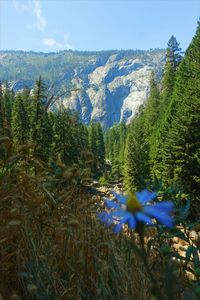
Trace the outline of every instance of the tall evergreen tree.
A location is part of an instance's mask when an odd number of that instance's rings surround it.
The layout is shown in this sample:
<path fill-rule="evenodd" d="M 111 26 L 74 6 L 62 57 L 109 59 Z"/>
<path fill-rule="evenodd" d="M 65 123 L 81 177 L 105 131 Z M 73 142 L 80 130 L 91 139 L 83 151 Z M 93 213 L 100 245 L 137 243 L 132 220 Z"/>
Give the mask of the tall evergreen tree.
<path fill-rule="evenodd" d="M 23 100 L 21 96 L 19 95 L 17 95 L 16 100 L 15 100 L 12 112 L 12 126 L 13 138 L 15 146 L 17 147 L 21 145 L 25 145 L 29 140 L 30 135 L 29 137 L 30 132 L 29 131 L 30 127 L 29 116 L 28 118 L 28 113 L 23 102 Z"/>
<path fill-rule="evenodd" d="M 158 87 L 154 77 L 154 73 L 152 72 L 150 80 L 150 93 L 148 98 L 147 101 L 144 112 L 144 135 L 145 135 L 147 140 L 149 140 L 150 137 L 153 132 L 154 129 L 157 121 L 160 107 L 160 95 Z"/>
<path fill-rule="evenodd" d="M 4 93 L 4 102 L 5 118 L 5 124 L 7 125 L 5 125 L 8 130 L 11 126 L 11 118 L 12 108 L 14 101 L 14 94 L 13 90 L 10 90 L 8 85 L 6 82 Z"/>
<path fill-rule="evenodd" d="M 175 70 L 176 70 L 179 64 L 182 59 L 182 50 L 183 49 L 179 48 L 179 44 L 174 36 L 172 35 L 168 42 L 167 53 L 167 61 L 172 63 L 174 71 Z"/>
<path fill-rule="evenodd" d="M 93 155 L 93 163 L 92 170 L 93 174 L 97 174 L 98 165 L 97 156 L 97 133 L 95 123 L 92 122 L 89 127 L 88 130 L 88 136 L 89 148 Z"/>
<path fill-rule="evenodd" d="M 166 62 L 164 68 L 164 72 L 162 80 L 162 90 L 161 94 L 162 98 L 162 102 L 161 113 L 163 113 L 168 105 L 172 94 L 175 81 L 175 74 L 178 67 L 182 59 L 182 52 L 180 47 L 179 49 L 179 44 L 174 36 L 172 36 L 169 40 L 166 55 Z"/>
<path fill-rule="evenodd" d="M 81 154 L 83 150 L 87 148 L 87 130 L 81 123 L 80 125 L 79 119 L 77 115 L 64 108 L 64 106 L 61 106 L 57 114 L 56 112 L 53 128 L 54 135 L 53 142 L 53 155 L 55 159 L 67 165 L 71 165 L 75 163 L 78 164 L 81 160 Z"/>
<path fill-rule="evenodd" d="M 165 178 L 178 184 L 187 192 L 194 195 L 194 197 L 200 197 L 198 196 L 200 185 L 200 158 L 200 94 L 200 59 L 199 61 L 200 53 L 200 26 L 198 23 L 196 34 L 186 52 L 183 60 L 177 73 L 176 85 L 175 86 L 171 106 L 172 122 L 167 135 L 164 145 L 164 155 L 165 153 L 163 164 L 164 164 Z M 172 170 L 170 175 L 168 169 Z"/>
<path fill-rule="evenodd" d="M 45 111 L 44 106 L 46 99 L 46 88 L 41 76 L 37 82 L 36 80 L 36 84 L 30 104 L 30 115 L 31 133 L 31 137 L 32 143 L 36 144 L 35 145 L 34 150 L 34 155 L 41 159 L 48 161 L 50 153 L 51 153 L 52 133 L 52 128 L 49 120 L 48 113 Z"/>
<path fill-rule="evenodd" d="M 132 125 L 130 129 L 127 142 L 126 153 L 125 177 L 125 182 L 127 187 L 129 191 L 134 192 L 138 190 L 144 189 L 146 180 L 148 180 L 149 176 L 148 152 L 147 144 L 145 140 L 144 134 L 143 123 L 144 125 L 143 119 L 144 115 L 141 113 L 134 118 Z"/>
<path fill-rule="evenodd" d="M 127 132 L 127 128 L 125 124 L 124 123 L 120 123 L 120 124 L 115 125 L 106 132 L 105 137 L 106 158 L 110 161 L 112 166 L 112 170 L 111 175 L 112 179 L 117 180 L 117 181 L 122 180 L 123 175 L 124 171 L 125 151 L 126 141 Z"/>
<path fill-rule="evenodd" d="M 3 129 L 5 124 L 5 110 L 4 103 L 3 90 L 1 80 L 0 82 L 0 129 L 1 133 L 3 133 Z"/>
<path fill-rule="evenodd" d="M 168 42 L 166 57 L 166 62 L 164 67 L 164 71 L 162 81 L 162 87 L 160 97 L 160 102 L 159 113 L 157 119 L 157 123 L 154 129 L 153 133 L 151 137 L 150 156 L 151 166 L 152 164 L 151 173 L 152 173 L 161 178 L 163 171 L 163 144 L 170 127 L 172 114 L 172 109 L 171 104 L 175 81 L 177 69 L 180 63 L 182 58 L 181 53 L 182 55 L 181 48 L 179 48 L 179 44 L 173 35 Z"/>
<path fill-rule="evenodd" d="M 102 128 L 100 123 L 96 123 L 96 136 L 97 140 L 96 143 L 97 151 L 96 156 L 97 154 L 98 165 L 99 173 L 101 174 L 103 170 L 105 161 L 105 149 L 104 138 Z"/>

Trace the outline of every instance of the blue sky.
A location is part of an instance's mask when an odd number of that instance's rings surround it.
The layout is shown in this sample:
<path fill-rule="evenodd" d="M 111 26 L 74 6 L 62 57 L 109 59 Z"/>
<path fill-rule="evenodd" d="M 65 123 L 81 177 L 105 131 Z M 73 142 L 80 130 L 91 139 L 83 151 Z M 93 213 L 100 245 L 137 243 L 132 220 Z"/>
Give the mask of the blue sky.
<path fill-rule="evenodd" d="M 168 40 L 173 33 L 182 47 L 185 51 L 195 33 L 197 22 L 200 15 L 200 0 L 90 0 L 0 0 L 0 49 L 28 50 L 49 52 L 67 49 L 86 50 L 129 49 L 138 49 L 165 48 Z"/>

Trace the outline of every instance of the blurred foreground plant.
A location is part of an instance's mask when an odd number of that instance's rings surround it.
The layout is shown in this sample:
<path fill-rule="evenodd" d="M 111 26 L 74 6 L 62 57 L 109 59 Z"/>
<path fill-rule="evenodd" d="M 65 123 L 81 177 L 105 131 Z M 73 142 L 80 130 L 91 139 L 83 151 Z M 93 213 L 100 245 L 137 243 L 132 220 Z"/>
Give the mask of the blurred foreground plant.
<path fill-rule="evenodd" d="M 200 264 L 199 259 L 200 255 L 198 246 L 191 242 L 185 231 L 184 222 L 188 214 L 189 204 L 187 200 L 185 208 L 177 208 L 172 201 L 154 201 L 158 193 L 145 190 L 128 196 L 124 196 L 113 191 L 114 200 L 104 199 L 106 210 L 99 213 L 98 218 L 107 226 L 113 225 L 113 232 L 118 233 L 124 229 L 122 233 L 128 235 L 132 244 L 133 251 L 138 254 L 142 261 L 152 284 L 151 295 L 157 299 L 186 299 L 189 290 L 191 299 L 198 299 L 199 295 L 200 281 L 199 282 L 200 274 Z M 175 237 L 188 243 L 188 245 L 184 256 L 179 255 L 170 245 L 168 239 L 171 238 L 171 243 Z M 192 281 L 187 281 L 187 272 L 193 275 Z M 182 230 L 177 228 L 181 220 Z M 152 269 L 155 265 L 156 272 Z M 153 232 L 149 235 L 149 231 Z"/>

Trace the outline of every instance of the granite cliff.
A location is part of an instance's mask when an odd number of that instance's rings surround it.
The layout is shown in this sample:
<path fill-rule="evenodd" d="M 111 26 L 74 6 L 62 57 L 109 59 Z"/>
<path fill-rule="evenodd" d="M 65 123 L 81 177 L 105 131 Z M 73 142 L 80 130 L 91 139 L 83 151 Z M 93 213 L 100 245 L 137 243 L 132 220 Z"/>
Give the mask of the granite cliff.
<path fill-rule="evenodd" d="M 0 77 L 1 81 L 8 81 L 15 91 L 20 90 L 26 86 L 32 88 L 36 79 L 41 75 L 45 80 L 48 86 L 54 82 L 58 90 L 75 89 L 72 92 L 64 95 L 54 104 L 54 109 L 62 103 L 69 108 L 78 111 L 84 123 L 88 124 L 92 120 L 101 122 L 104 127 L 110 127 L 115 123 L 120 121 L 129 122 L 136 112 L 139 106 L 144 103 L 148 95 L 149 89 L 149 77 L 153 69 L 158 80 L 161 76 L 165 58 L 165 51 L 157 49 L 148 51 L 136 50 L 106 51 L 94 52 L 64 51 L 57 53 L 41 53 L 17 51 L 0 51 Z"/>

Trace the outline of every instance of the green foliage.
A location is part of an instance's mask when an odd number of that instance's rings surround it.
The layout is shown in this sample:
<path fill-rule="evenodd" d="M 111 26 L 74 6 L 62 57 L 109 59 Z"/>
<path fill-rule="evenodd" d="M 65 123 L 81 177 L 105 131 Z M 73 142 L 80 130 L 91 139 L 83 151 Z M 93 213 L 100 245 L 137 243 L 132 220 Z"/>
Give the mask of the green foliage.
<path fill-rule="evenodd" d="M 12 89 L 10 92 L 8 85 L 6 84 L 4 92 L 4 103 L 5 115 L 5 119 L 6 127 L 9 128 L 10 128 L 11 124 L 11 118 L 12 108 L 14 101 L 14 92 Z"/>
<path fill-rule="evenodd" d="M 171 184 L 172 181 L 181 186 L 186 193 L 190 193 L 194 199 L 198 200 L 199 188 L 199 181 L 200 167 L 199 160 L 200 146 L 199 142 L 200 138 L 200 113 L 199 109 L 200 105 L 200 79 L 199 72 L 200 64 L 199 60 L 200 50 L 200 28 L 198 27 L 195 37 L 187 50 L 183 59 L 177 71 L 176 77 L 176 81 L 168 113 L 170 116 L 170 124 L 166 127 L 168 127 L 162 147 L 163 149 L 163 178 Z"/>
<path fill-rule="evenodd" d="M 126 154 L 126 164 L 125 177 L 127 188 L 131 191 L 141 190 L 147 183 L 150 177 L 150 161 L 149 154 L 152 136 L 158 120 L 160 105 L 160 95 L 159 90 L 154 78 L 154 74 L 152 72 L 150 80 L 150 92 L 148 100 L 145 106 L 140 108 L 139 112 L 134 119 L 130 127 L 130 132 L 127 143 Z"/>
<path fill-rule="evenodd" d="M 144 128 L 143 130 L 144 122 L 144 111 L 142 114 L 137 116 L 134 120 L 129 130 L 129 133 L 127 141 L 126 153 L 125 176 L 125 181 L 127 188 L 131 193 L 137 190 L 141 190 L 145 185 L 145 179 L 149 178 L 148 155 L 148 146 L 144 134 Z"/>
<path fill-rule="evenodd" d="M 81 124 L 79 119 L 77 115 L 73 114 L 68 110 L 61 106 L 59 112 L 54 115 L 53 126 L 53 137 L 54 135 L 53 141 L 52 154 L 55 159 L 67 165 L 71 165 L 74 163 L 79 163 L 81 159 L 81 152 L 87 149 L 87 129 Z"/>
<path fill-rule="evenodd" d="M 125 173 L 125 180 L 127 188 L 131 191 L 139 190 L 149 184 L 150 180 L 154 181 L 155 176 L 163 181 L 167 187 L 176 185 L 181 190 L 190 196 L 192 200 L 192 210 L 196 219 L 198 215 L 197 211 L 199 206 L 200 170 L 200 113 L 199 109 L 200 105 L 200 78 L 199 74 L 200 64 L 200 30 L 198 25 L 197 32 L 183 58 L 178 44 L 174 36 L 169 40 L 166 57 L 166 62 L 162 81 L 161 90 L 152 73 L 150 81 L 150 93 L 146 104 L 139 110 L 128 129 L 128 137 L 126 142 L 125 163 L 125 170 L 123 170 L 123 159 L 120 158 L 120 154 L 124 152 L 124 148 L 120 143 L 120 137 L 119 132 L 114 128 L 109 131 L 106 136 L 106 148 L 107 158 L 112 162 L 113 173 L 120 174 Z"/>
<path fill-rule="evenodd" d="M 109 232 L 103 228 L 95 218 L 97 197 L 92 196 L 85 188 L 77 184 L 77 170 L 53 163 L 50 167 L 46 162 L 41 163 L 35 158 L 27 160 L 29 149 L 19 149 L 19 155 L 17 156 L 10 152 L 10 145 L 7 144 L 6 149 L 8 156 L 7 162 L 0 160 L 0 223 L 1 227 L 0 236 L 2 250 L 0 260 L 0 294 L 6 299 L 15 298 L 34 299 L 74 299 L 78 297 L 84 299 L 119 299 L 123 298 L 132 299 L 138 295 L 138 288 L 142 298 L 148 298 L 150 282 L 143 266 L 131 247 L 129 239 L 125 236 L 118 240 L 110 236 Z M 26 163 L 26 171 L 19 166 L 19 161 Z M 37 176 L 32 170 L 37 168 Z M 85 175 L 81 174 L 82 180 Z M 131 280 L 127 279 L 131 276 Z"/>
<path fill-rule="evenodd" d="M 92 123 L 88 128 L 81 123 L 77 115 L 60 107 L 57 113 L 49 112 L 46 108 L 49 98 L 44 82 L 40 77 L 31 93 L 28 89 L 16 95 L 9 88 L 0 86 L 0 241 L 1 245 L 0 266 L 0 298 L 9 299 L 103 299 L 162 299 L 169 300 L 198 299 L 200 294 L 199 230 L 200 136 L 200 26 L 198 26 L 196 34 L 181 63 L 178 45 L 174 37 L 170 39 L 161 90 L 152 75 L 149 98 L 145 106 L 141 107 L 130 125 L 118 124 L 105 133 L 105 146 L 102 129 L 99 123 Z M 128 191 L 141 190 L 151 182 L 158 193 L 157 201 L 173 199 L 176 206 L 174 214 L 175 227 L 168 231 L 162 225 L 143 228 L 143 236 L 127 229 L 117 238 L 99 224 L 95 217 L 101 203 L 99 195 L 93 195 L 87 185 L 91 179 L 91 171 L 93 176 L 100 179 L 100 184 L 107 184 L 110 180 L 118 181 L 124 178 Z M 51 55 L 32 53 L 29 57 L 37 68 L 41 55 L 48 61 Z M 84 53 L 85 64 L 94 53 Z M 79 53 L 69 53 L 75 62 Z M 53 54 L 55 61 L 62 59 L 59 54 Z M 184 246 L 184 251 L 175 247 L 178 243 Z M 195 230 L 196 238 L 191 238 L 191 230 Z M 30 77 L 36 71 L 30 68 Z M 110 162 L 112 166 L 110 177 L 109 174 Z M 16 67 L 13 76 L 19 71 Z M 6 72 L 4 65 L 1 72 Z M 72 65 L 67 69 L 73 71 Z"/>
<path fill-rule="evenodd" d="M 17 95 L 17 96 L 14 103 L 12 113 L 12 124 L 13 140 L 16 147 L 20 146 L 21 145 L 25 145 L 29 142 L 30 136 L 30 123 L 27 109 L 26 108 L 21 95 Z"/>
<path fill-rule="evenodd" d="M 3 93 L 2 84 L 0 80 L 0 129 L 2 134 L 3 129 L 5 124 L 4 125 L 5 115 L 5 107 Z"/>
<path fill-rule="evenodd" d="M 72 78 L 74 77 L 74 69 L 83 70 L 85 68 L 86 72 L 91 71 L 102 64 L 106 63 L 106 62 L 111 55 L 118 55 L 121 59 L 126 58 L 126 59 L 133 58 L 144 57 L 144 59 L 149 59 L 149 53 L 155 53 L 161 54 L 166 50 L 156 49 L 147 51 L 139 50 L 126 50 L 92 51 L 77 51 L 67 50 L 56 53 L 38 53 L 31 51 L 27 52 L 21 51 L 0 51 L 2 55 L 0 73 L 0 78 L 4 81 L 13 81 L 27 79 L 27 85 L 31 88 L 40 75 L 44 78 L 46 82 L 51 83 L 58 81 L 62 78 L 62 82 L 66 83 L 69 87 Z"/>
<path fill-rule="evenodd" d="M 93 164 L 92 169 L 94 176 L 101 176 L 104 170 L 105 155 L 105 151 L 104 138 L 102 128 L 100 123 L 94 123 L 92 122 L 88 128 L 88 138 L 89 148 L 93 155 Z"/>
<path fill-rule="evenodd" d="M 6 87 L 2 90 L 2 85 L 0 85 L 0 133 L 13 139 L 15 150 L 17 154 L 26 145 L 29 149 L 29 158 L 33 157 L 39 159 L 41 163 L 45 162 L 49 163 L 58 162 L 67 166 L 71 166 L 75 165 L 88 170 L 92 168 L 91 157 L 93 154 L 93 160 L 97 161 L 98 172 L 103 172 L 105 153 L 103 135 L 100 124 L 95 124 L 95 133 L 96 137 L 95 142 L 96 148 L 93 152 L 88 143 L 88 128 L 82 124 L 77 114 L 70 111 L 61 106 L 57 113 L 49 112 L 46 105 L 49 100 L 49 92 L 46 87 L 44 81 L 41 77 L 36 82 L 35 86 L 32 92 L 27 88 L 15 96 L 11 90 Z M 12 117 L 8 120 L 6 109 L 7 106 L 11 96 L 13 104 L 10 108 Z M 1 146 L 1 153 L 2 157 L 6 155 L 3 144 Z"/>
<path fill-rule="evenodd" d="M 150 93 L 145 107 L 144 110 L 143 123 L 144 121 L 143 129 L 145 137 L 145 138 L 148 142 L 154 130 L 155 126 L 157 122 L 160 109 L 160 93 L 156 82 L 155 81 L 154 75 L 152 72 L 150 80 Z"/>
<path fill-rule="evenodd" d="M 127 134 L 127 128 L 125 124 L 124 123 L 120 123 L 120 124 L 114 126 L 107 131 L 105 135 L 105 139 L 106 157 L 110 162 L 112 166 L 111 174 L 110 175 L 110 179 L 118 181 L 122 180 L 124 168 L 125 156 L 125 150 Z"/>

